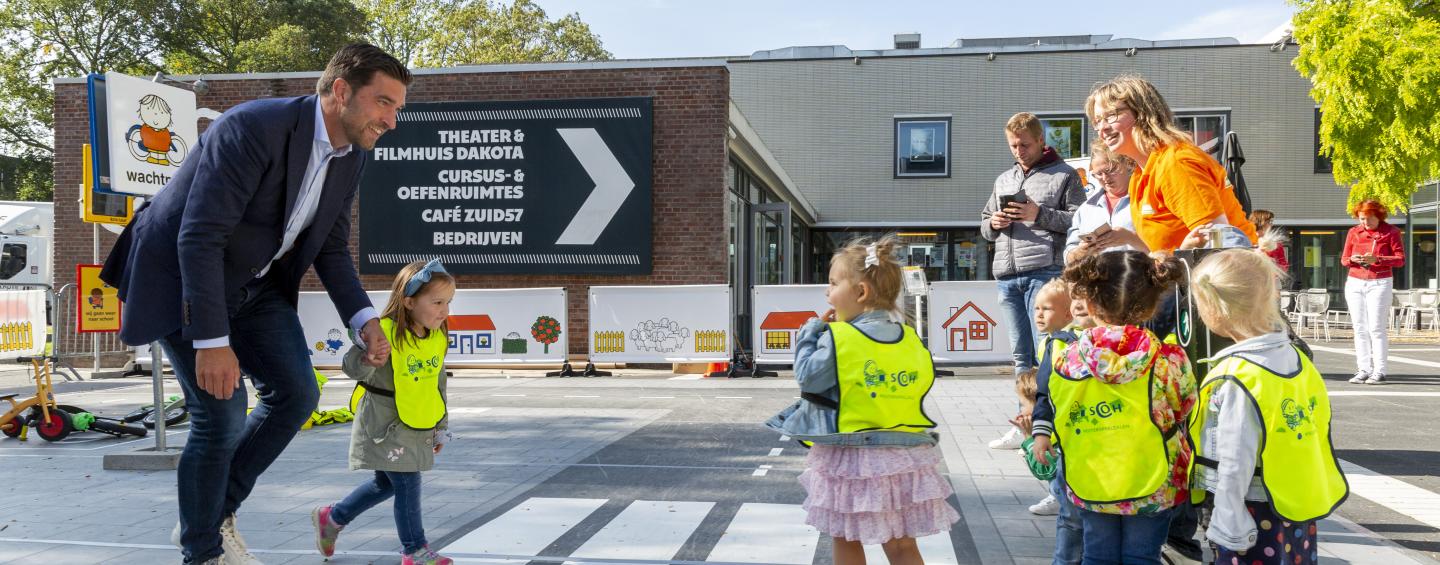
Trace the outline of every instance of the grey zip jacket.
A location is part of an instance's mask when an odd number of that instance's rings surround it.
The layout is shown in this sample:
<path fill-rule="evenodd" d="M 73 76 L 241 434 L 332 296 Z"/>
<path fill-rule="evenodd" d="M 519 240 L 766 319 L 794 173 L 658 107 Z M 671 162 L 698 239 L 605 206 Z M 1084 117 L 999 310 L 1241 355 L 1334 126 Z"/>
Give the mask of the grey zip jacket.
<path fill-rule="evenodd" d="M 1040 162 L 1027 173 L 1023 171 L 1019 163 L 997 177 L 992 194 L 982 210 L 980 231 L 985 239 L 996 243 L 991 275 L 996 278 L 1016 275 L 1052 266 L 1062 266 L 1066 236 L 1076 210 L 1085 200 L 1083 187 L 1075 170 L 1058 157 L 1052 148 L 1046 147 Z M 1036 202 L 1040 207 L 1036 220 L 1031 223 L 1016 221 L 1004 230 L 994 230 L 990 224 L 990 218 L 1000 210 L 1000 196 L 1022 193 L 1031 201 Z"/>

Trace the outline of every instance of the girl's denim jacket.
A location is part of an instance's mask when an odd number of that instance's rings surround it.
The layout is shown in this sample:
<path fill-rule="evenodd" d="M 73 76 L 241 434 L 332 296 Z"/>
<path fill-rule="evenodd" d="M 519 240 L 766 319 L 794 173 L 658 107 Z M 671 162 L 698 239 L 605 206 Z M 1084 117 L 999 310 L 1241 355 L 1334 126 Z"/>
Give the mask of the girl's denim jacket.
<path fill-rule="evenodd" d="M 795 439 L 820 444 L 850 447 L 902 447 L 937 444 L 938 435 L 933 432 L 922 433 L 885 431 L 875 431 L 855 433 L 837 433 L 836 411 L 801 399 L 764 422 L 767 427 Z M 818 394 L 838 403 L 839 390 L 834 340 L 826 324 L 812 317 L 799 331 L 794 369 L 796 379 L 802 392 Z M 891 319 L 888 313 L 880 311 L 869 311 L 858 316 L 850 322 L 861 332 L 875 339 L 887 341 L 899 339 L 903 331 L 902 326 Z"/>

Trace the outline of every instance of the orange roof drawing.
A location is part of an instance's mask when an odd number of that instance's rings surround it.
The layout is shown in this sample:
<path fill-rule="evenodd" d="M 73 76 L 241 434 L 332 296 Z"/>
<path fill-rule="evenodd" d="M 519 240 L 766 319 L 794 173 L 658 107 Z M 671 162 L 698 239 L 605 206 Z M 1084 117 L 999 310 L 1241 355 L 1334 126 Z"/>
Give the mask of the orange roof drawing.
<path fill-rule="evenodd" d="M 760 325 L 760 329 L 765 330 L 787 330 L 798 329 L 804 325 L 810 318 L 819 318 L 818 314 L 812 311 L 791 311 L 789 312 L 773 312 L 769 314 Z"/>
<path fill-rule="evenodd" d="M 992 325 L 996 325 L 998 323 L 990 317 L 982 310 L 972 302 L 967 303 L 958 309 L 942 324 L 942 328 L 947 328 L 957 320 L 961 314 L 968 310 L 972 309 Z"/>
<path fill-rule="evenodd" d="M 448 317 L 448 328 L 452 331 L 479 331 L 490 330 L 492 331 L 496 329 L 491 319 L 488 315 L 453 315 Z"/>

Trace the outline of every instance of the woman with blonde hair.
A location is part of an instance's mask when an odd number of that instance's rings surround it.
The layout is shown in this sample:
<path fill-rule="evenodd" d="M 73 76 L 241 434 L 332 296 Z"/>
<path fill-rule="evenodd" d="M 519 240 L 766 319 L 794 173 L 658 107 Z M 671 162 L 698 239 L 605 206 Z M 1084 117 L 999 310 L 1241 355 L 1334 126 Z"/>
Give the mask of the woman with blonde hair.
<path fill-rule="evenodd" d="M 1135 230 L 1116 229 L 1096 239 L 1095 245 L 1102 248 L 1129 244 L 1141 250 L 1174 251 L 1194 232 L 1203 241 L 1211 224 L 1226 225 L 1224 247 L 1252 247 L 1259 237 L 1233 192 L 1226 185 L 1226 171 L 1211 156 L 1192 142 L 1191 135 L 1177 127 L 1171 107 L 1152 83 L 1136 75 L 1122 75 L 1096 87 L 1085 101 L 1085 109 L 1103 143 L 1111 150 L 1131 159 L 1140 167 L 1130 181 L 1130 207 Z"/>

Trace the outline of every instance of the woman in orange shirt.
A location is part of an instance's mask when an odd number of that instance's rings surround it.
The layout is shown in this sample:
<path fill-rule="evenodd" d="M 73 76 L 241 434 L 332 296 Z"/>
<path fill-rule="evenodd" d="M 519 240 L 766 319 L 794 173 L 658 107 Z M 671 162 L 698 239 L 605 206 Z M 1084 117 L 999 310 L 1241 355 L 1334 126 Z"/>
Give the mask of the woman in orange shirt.
<path fill-rule="evenodd" d="M 1191 141 L 1191 135 L 1176 127 L 1173 111 L 1152 83 L 1136 75 L 1122 75 L 1095 88 L 1086 100 L 1086 110 L 1102 142 L 1113 151 L 1129 157 L 1140 165 L 1130 182 L 1131 211 L 1136 231 L 1118 229 L 1096 239 L 1092 245 L 1100 248 L 1126 244 L 1154 251 L 1171 251 L 1204 243 L 1208 237 L 1205 228 L 1213 224 L 1227 225 L 1225 247 L 1252 246 L 1258 241 L 1257 233 L 1234 194 L 1226 185 L 1226 173 L 1221 165 Z"/>

